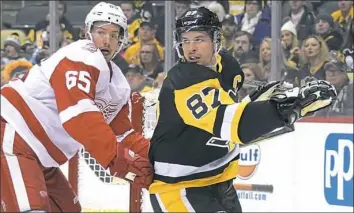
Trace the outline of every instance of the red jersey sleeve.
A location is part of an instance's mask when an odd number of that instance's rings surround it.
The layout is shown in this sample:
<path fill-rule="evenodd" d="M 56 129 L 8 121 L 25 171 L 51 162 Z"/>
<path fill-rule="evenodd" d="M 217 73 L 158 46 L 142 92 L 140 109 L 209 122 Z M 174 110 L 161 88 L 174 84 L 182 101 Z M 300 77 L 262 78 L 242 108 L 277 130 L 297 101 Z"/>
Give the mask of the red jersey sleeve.
<path fill-rule="evenodd" d="M 73 61 L 67 58 L 63 58 L 55 68 L 50 78 L 50 83 L 54 91 L 58 109 L 59 116 L 62 124 L 65 129 L 74 139 L 83 144 L 85 148 L 100 164 L 106 168 L 113 159 L 116 154 L 116 140 L 115 135 L 110 127 L 105 121 L 101 113 L 94 102 L 96 91 L 96 87 L 100 76 L 100 72 L 96 67 L 88 65 L 83 62 Z"/>

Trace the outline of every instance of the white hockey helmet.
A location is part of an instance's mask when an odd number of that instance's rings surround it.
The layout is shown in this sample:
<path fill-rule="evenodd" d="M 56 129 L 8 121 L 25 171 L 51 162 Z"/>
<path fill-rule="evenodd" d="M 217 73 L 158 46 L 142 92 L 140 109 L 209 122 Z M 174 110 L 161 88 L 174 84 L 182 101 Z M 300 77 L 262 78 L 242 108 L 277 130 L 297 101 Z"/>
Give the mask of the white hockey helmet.
<path fill-rule="evenodd" d="M 85 20 L 85 24 L 88 30 L 88 34 L 90 35 L 92 41 L 91 33 L 90 32 L 94 22 L 106 22 L 110 24 L 115 24 L 121 27 L 121 31 L 120 32 L 121 36 L 120 43 L 121 43 L 116 53 L 118 53 L 127 42 L 128 38 L 127 25 L 127 19 L 122 10 L 120 7 L 109 3 L 103 2 L 99 2 L 101 3 L 96 4 L 87 15 Z"/>

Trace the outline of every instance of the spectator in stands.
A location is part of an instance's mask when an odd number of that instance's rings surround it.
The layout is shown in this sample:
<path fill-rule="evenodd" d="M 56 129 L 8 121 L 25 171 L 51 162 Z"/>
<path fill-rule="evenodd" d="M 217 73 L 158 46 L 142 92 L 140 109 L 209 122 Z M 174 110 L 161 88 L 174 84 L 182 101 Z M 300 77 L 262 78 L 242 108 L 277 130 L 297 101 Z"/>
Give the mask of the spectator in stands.
<path fill-rule="evenodd" d="M 145 75 L 150 78 L 155 79 L 158 75 L 160 73 L 164 71 L 163 63 L 161 61 L 158 50 L 156 44 L 152 43 L 150 44 L 145 44 L 141 46 L 140 55 L 140 65 L 143 70 Z"/>
<path fill-rule="evenodd" d="M 39 38 L 37 38 L 37 44 L 34 51 L 32 55 L 31 62 L 34 64 L 38 63 L 37 62 L 37 55 L 41 49 L 45 49 L 48 50 L 49 48 L 50 40 L 49 42 L 50 34 L 50 25 L 48 25 L 45 30 L 37 32 L 42 36 Z M 58 46 L 59 48 L 72 42 L 72 41 L 70 38 L 66 37 L 65 30 L 61 25 L 56 25 L 55 28 L 55 32 L 57 41 L 59 42 Z"/>
<path fill-rule="evenodd" d="M 32 59 L 34 60 L 33 64 L 40 64 L 41 61 L 47 58 L 51 55 L 48 49 L 47 48 L 44 48 L 36 50 L 38 51 L 36 55 L 35 54 L 35 58 Z"/>
<path fill-rule="evenodd" d="M 135 6 L 134 2 L 130 1 L 123 1 L 122 3 L 121 1 L 119 6 L 120 6 L 123 12 L 127 19 L 128 25 L 135 19 L 139 16 L 136 16 Z"/>
<path fill-rule="evenodd" d="M 136 15 L 137 13 L 142 20 L 142 21 L 146 22 L 150 22 L 152 20 L 153 16 L 153 6 L 151 2 L 150 1 L 146 1 L 136 0 L 134 1 L 135 5 L 135 7 Z"/>
<path fill-rule="evenodd" d="M 113 62 L 120 68 L 123 73 L 124 74 L 125 74 L 124 72 L 128 67 L 129 65 L 125 59 L 122 55 L 118 53 L 119 54 L 116 54 L 115 58 L 112 59 Z"/>
<path fill-rule="evenodd" d="M 145 44 L 149 44 L 153 43 L 157 46 L 161 60 L 165 59 L 164 58 L 164 49 L 156 39 L 155 36 L 156 31 L 155 26 L 155 25 L 150 22 L 142 22 L 138 31 L 139 41 L 136 43 L 127 48 L 127 49 L 124 56 L 126 60 L 129 64 L 140 64 L 139 58 L 139 52 L 141 48 L 141 46 Z"/>
<path fill-rule="evenodd" d="M 22 78 L 25 74 L 25 73 L 29 71 L 33 65 L 29 61 L 25 60 L 21 59 L 23 60 L 13 60 L 7 64 L 5 66 L 2 72 L 3 80 L 6 84 L 9 80 L 17 78 Z"/>
<path fill-rule="evenodd" d="M 203 6 L 207 8 L 211 11 L 217 14 L 220 21 L 221 22 L 226 13 L 224 8 L 218 1 L 212 0 L 213 1 L 207 0 L 201 0 L 203 1 L 198 1 L 197 7 Z"/>
<path fill-rule="evenodd" d="M 142 20 L 136 12 L 136 10 L 135 5 L 133 1 L 125 1 L 120 3 L 120 6 L 127 19 L 128 29 L 128 36 L 129 44 L 133 43 L 138 41 L 137 35 L 137 31 L 139 28 L 142 21 Z"/>
<path fill-rule="evenodd" d="M 298 42 L 297 35 L 296 26 L 292 23 L 291 19 L 282 25 L 281 29 L 281 38 L 282 54 L 285 65 L 294 68 L 296 68 L 299 61 L 299 54 L 300 50 Z"/>
<path fill-rule="evenodd" d="M 352 42 L 352 46 L 351 48 L 347 48 L 343 50 L 344 61 L 347 65 L 349 69 L 350 69 L 353 74 L 354 70 L 354 46 Z"/>
<path fill-rule="evenodd" d="M 21 60 L 26 60 L 25 58 L 20 55 L 20 44 L 19 40 L 16 39 L 16 37 L 10 36 L 4 41 L 4 52 L 1 58 L 1 70 L 9 63 L 12 61 Z"/>
<path fill-rule="evenodd" d="M 240 63 L 240 61 L 251 49 L 251 43 L 252 35 L 249 33 L 245 31 L 237 31 L 235 34 L 234 41 L 233 54 L 232 52 L 233 57 L 237 59 Z"/>
<path fill-rule="evenodd" d="M 342 49 L 344 50 L 345 49 L 353 49 L 354 43 L 353 45 L 354 33 L 354 20 L 351 20 L 351 24 L 347 26 L 350 26 L 350 29 L 347 29 L 343 34 L 343 38 L 344 40 Z"/>
<path fill-rule="evenodd" d="M 347 72 L 346 64 L 342 62 L 335 60 L 331 61 L 330 61 L 325 64 L 324 68 L 326 75 L 326 80 L 336 87 L 337 93 L 339 93 L 342 88 L 349 83 L 349 79 L 346 70 Z"/>
<path fill-rule="evenodd" d="M 351 22 L 353 19 L 354 8 L 353 7 L 353 1 L 347 1 L 339 0 L 338 3 L 339 10 L 336 11 L 331 14 L 333 18 L 334 21 L 338 23 L 343 30 L 343 31 L 347 31 L 344 29 L 348 28 L 345 26 L 350 26 Z"/>
<path fill-rule="evenodd" d="M 156 88 L 161 88 L 164 80 L 166 77 L 166 72 L 161 72 L 161 74 L 160 72 L 153 83 L 153 87 Z"/>
<path fill-rule="evenodd" d="M 57 6 L 57 10 L 56 10 L 59 23 L 64 30 L 64 32 L 65 36 L 73 40 L 77 40 L 79 35 L 76 35 L 72 26 L 68 19 L 65 16 L 67 9 L 66 3 L 62 1 L 58 1 Z M 40 21 L 36 24 L 35 28 L 29 31 L 28 38 L 28 42 L 33 43 L 37 39 L 41 37 L 40 33 L 38 36 L 38 31 L 39 33 L 42 31 L 46 29 L 49 24 L 49 18 L 50 14 L 49 13 L 45 19 Z"/>
<path fill-rule="evenodd" d="M 353 82 L 350 81 L 346 72 L 347 69 L 345 63 L 338 61 L 334 60 L 327 62 L 324 68 L 326 75 L 326 80 L 335 86 L 338 95 L 335 101 L 332 106 L 323 111 L 319 111 L 316 115 L 340 115 L 353 116 Z"/>
<path fill-rule="evenodd" d="M 313 33 L 312 26 L 314 25 L 315 21 L 315 17 L 313 13 L 309 11 L 309 10 L 306 5 L 306 1 L 298 0 L 293 0 L 289 1 L 291 8 L 291 10 L 289 16 L 290 20 L 295 24 L 297 30 L 297 34 L 299 42 L 301 42 L 309 35 Z"/>
<path fill-rule="evenodd" d="M 332 50 L 336 50 L 336 51 L 340 50 L 343 42 L 343 39 L 341 34 L 336 28 L 335 30 L 334 22 L 332 16 L 331 16 L 327 14 L 319 14 L 316 18 L 315 30 L 317 35 L 321 36 L 326 43 L 330 51 Z"/>
<path fill-rule="evenodd" d="M 326 78 L 324 69 L 324 65 L 328 62 L 329 54 L 328 48 L 325 42 L 321 37 L 315 35 L 311 35 L 306 39 L 304 40 L 302 46 L 300 54 L 300 70 L 299 75 L 300 85 L 304 82 L 303 80 L 307 77 L 313 77 L 319 80 L 325 80 Z"/>
<path fill-rule="evenodd" d="M 266 13 L 262 11 L 262 1 L 260 0 L 255 1 L 247 0 L 245 2 L 245 4 L 244 13 L 237 15 L 236 18 L 239 30 L 249 32 L 252 36 L 252 38 L 251 42 L 253 47 L 257 48 L 260 44 L 263 39 L 263 38 L 272 36 L 271 35 L 271 25 L 270 14 L 266 14 Z"/>
<path fill-rule="evenodd" d="M 262 71 L 258 64 L 258 60 L 255 58 L 254 57 L 251 61 L 250 59 L 252 58 L 250 58 L 246 59 L 246 62 L 241 65 L 242 71 L 244 72 L 245 78 L 245 82 L 258 81 L 264 81 L 264 79 Z M 253 60 L 255 61 L 252 61 Z"/>
<path fill-rule="evenodd" d="M 245 2 L 241 0 L 236 1 L 232 0 L 227 1 L 229 2 L 229 13 L 235 16 L 244 12 L 244 7 Z"/>
<path fill-rule="evenodd" d="M 136 0 L 134 1 L 135 5 L 135 10 L 137 15 L 138 15 L 142 22 L 150 22 L 154 24 L 155 32 L 155 37 L 160 43 L 163 47 L 164 41 L 164 20 L 165 15 L 164 14 L 164 10 L 156 10 L 157 14 L 154 14 L 153 7 L 153 5 L 151 1 L 146 1 Z M 138 42 L 139 39 L 135 35 L 134 42 Z M 156 9 L 158 8 L 157 6 Z"/>
<path fill-rule="evenodd" d="M 130 65 L 125 72 L 125 76 L 127 80 L 130 85 L 132 93 L 133 92 L 141 92 L 141 93 L 149 91 L 153 89 L 153 79 L 149 78 L 146 75 L 145 76 L 143 71 L 139 66 L 135 65 Z"/>
<path fill-rule="evenodd" d="M 1 70 L 0 77 L 1 75 L 0 85 L 1 87 L 7 83 L 4 79 L 3 73 Z"/>
<path fill-rule="evenodd" d="M 352 27 L 354 10 L 353 5 L 353 1 L 346 1 L 340 0 L 342 1 L 338 1 L 338 4 L 339 10 L 336 11 L 332 13 L 333 20 L 340 25 L 341 30 L 342 29 L 344 42 L 343 43 L 342 49 L 349 48 L 351 48 L 353 41 L 353 29 Z"/>
<path fill-rule="evenodd" d="M 176 16 L 175 18 L 176 20 L 190 8 L 191 1 L 189 0 L 175 0 L 175 8 Z"/>
<path fill-rule="evenodd" d="M 259 61 L 260 61 L 259 65 L 261 69 L 262 73 L 263 79 L 269 82 L 271 77 L 271 38 L 264 38 L 260 46 L 259 51 Z"/>
<path fill-rule="evenodd" d="M 221 30 L 222 36 L 221 45 L 223 49 L 227 50 L 230 54 L 232 54 L 235 41 L 234 40 L 235 34 L 237 30 L 237 27 L 234 16 L 230 14 L 228 14 L 223 18 L 222 25 L 222 32 Z"/>
<path fill-rule="evenodd" d="M 245 77 L 244 83 L 242 87 L 238 93 L 238 100 L 240 101 L 247 95 L 252 91 L 257 88 L 257 84 L 254 83 L 257 82 L 262 82 L 265 80 L 264 79 L 261 68 L 259 66 L 259 62 L 258 58 L 251 54 L 248 55 L 248 56 L 244 58 L 241 62 L 241 67 Z"/>

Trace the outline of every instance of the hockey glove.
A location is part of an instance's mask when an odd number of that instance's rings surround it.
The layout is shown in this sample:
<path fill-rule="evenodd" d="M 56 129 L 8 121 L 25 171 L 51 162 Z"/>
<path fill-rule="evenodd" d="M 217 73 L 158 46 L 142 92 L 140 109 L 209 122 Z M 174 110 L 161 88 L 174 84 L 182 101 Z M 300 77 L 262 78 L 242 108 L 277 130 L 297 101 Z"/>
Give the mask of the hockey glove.
<path fill-rule="evenodd" d="M 333 98 L 337 96 L 334 86 L 330 84 L 327 81 L 319 80 L 309 82 L 304 86 L 300 88 L 297 87 L 293 89 L 288 90 L 284 92 L 275 94 L 270 98 L 270 101 L 275 103 L 278 111 L 284 120 L 286 124 L 291 124 L 300 118 L 311 115 L 315 112 L 323 108 L 327 107 L 331 105 Z"/>
<path fill-rule="evenodd" d="M 272 96 L 276 93 L 282 92 L 288 89 L 294 88 L 293 87 L 293 85 L 285 82 L 283 83 L 282 83 L 279 81 L 272 81 L 262 86 L 258 86 L 258 88 L 253 91 L 247 96 L 242 100 L 245 101 L 250 101 L 252 102 L 269 100 L 271 96 Z"/>
<path fill-rule="evenodd" d="M 152 182 L 153 174 L 153 168 L 148 159 L 141 157 L 130 150 L 122 147 L 123 146 L 117 146 L 117 156 L 109 167 L 111 175 L 124 179 L 128 181 L 136 184 L 143 188 L 148 188 Z"/>

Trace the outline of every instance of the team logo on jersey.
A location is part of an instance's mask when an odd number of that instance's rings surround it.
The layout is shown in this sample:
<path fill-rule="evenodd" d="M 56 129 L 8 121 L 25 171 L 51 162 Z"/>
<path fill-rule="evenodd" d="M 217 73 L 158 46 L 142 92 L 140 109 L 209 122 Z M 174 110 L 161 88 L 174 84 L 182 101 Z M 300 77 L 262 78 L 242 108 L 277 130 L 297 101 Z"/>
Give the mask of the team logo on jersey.
<path fill-rule="evenodd" d="M 248 179 L 252 177 L 252 176 L 255 172 L 258 165 L 260 161 L 261 155 L 260 148 L 258 145 L 254 144 L 252 145 L 246 146 L 241 148 L 240 158 L 239 162 L 239 166 L 238 177 L 242 179 Z"/>
<path fill-rule="evenodd" d="M 87 43 L 86 45 L 82 47 L 83 49 L 88 51 L 92 53 L 96 52 L 97 50 L 96 46 L 92 43 Z"/>
<path fill-rule="evenodd" d="M 110 122 L 113 117 L 118 113 L 119 105 L 103 99 L 101 98 L 96 98 L 95 101 L 96 104 L 103 115 L 104 118 L 106 122 Z"/>
<path fill-rule="evenodd" d="M 39 192 L 41 197 L 47 197 L 48 195 L 46 191 L 41 191 Z"/>

